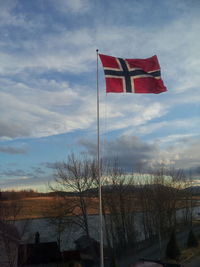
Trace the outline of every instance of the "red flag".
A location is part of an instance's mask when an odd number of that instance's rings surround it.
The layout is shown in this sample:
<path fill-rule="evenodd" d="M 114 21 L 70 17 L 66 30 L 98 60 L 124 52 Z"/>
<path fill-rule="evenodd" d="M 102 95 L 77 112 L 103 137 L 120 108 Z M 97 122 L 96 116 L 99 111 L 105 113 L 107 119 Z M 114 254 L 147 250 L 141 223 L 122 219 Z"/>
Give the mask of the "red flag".
<path fill-rule="evenodd" d="M 145 59 L 126 59 L 118 58 L 101 54 L 99 54 L 104 70 L 106 82 L 106 92 L 109 93 L 151 93 L 158 94 L 167 91 L 167 89 L 164 84 L 161 78 L 160 66 L 156 55 L 152 57 Z"/>

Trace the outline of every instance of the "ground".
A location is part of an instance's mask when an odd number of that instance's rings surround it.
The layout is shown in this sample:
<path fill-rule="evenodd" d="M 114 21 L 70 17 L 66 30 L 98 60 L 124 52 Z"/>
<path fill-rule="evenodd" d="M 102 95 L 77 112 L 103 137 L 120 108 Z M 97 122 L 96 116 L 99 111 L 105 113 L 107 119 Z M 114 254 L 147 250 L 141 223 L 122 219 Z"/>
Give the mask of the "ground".
<path fill-rule="evenodd" d="M 184 263 L 184 267 L 199 267 L 200 265 L 200 255 L 198 255 L 196 256 Z"/>

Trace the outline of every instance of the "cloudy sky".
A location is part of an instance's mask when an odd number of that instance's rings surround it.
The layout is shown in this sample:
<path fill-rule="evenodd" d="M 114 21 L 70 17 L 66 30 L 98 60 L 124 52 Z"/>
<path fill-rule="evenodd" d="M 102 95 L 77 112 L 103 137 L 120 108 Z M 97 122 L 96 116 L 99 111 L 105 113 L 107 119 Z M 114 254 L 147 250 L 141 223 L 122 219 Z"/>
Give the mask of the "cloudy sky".
<path fill-rule="evenodd" d="M 168 92 L 157 95 L 117 94 L 105 94 L 105 84 L 102 67 L 99 62 L 100 110 L 100 124 L 102 155 L 108 158 L 117 157 L 125 168 L 137 170 L 139 166 L 151 167 L 161 163 L 178 168 L 193 170 L 197 178 L 200 165 L 200 77 L 199 73 L 200 65 L 200 0 L 140 0 L 29 0 L 0 0 L 0 105 L 0 189 L 11 188 L 34 187 L 42 190 L 52 178 L 54 162 L 64 161 L 69 153 L 95 155 L 96 129 L 96 49 L 105 54 L 125 58 L 146 58 L 157 54 L 161 66 L 162 76 Z"/>

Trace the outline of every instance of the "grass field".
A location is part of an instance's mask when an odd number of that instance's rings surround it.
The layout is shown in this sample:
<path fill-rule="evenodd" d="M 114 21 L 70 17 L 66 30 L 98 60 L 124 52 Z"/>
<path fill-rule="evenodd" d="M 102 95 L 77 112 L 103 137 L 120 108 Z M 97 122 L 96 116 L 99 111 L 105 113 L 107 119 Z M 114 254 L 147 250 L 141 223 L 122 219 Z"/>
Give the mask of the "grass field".
<path fill-rule="evenodd" d="M 73 207 L 77 205 L 77 197 L 73 196 L 68 196 L 63 199 L 62 197 L 48 196 L 35 196 L 33 197 L 26 197 L 18 199 L 10 200 L 4 200 L 1 202 L 7 211 L 6 214 L 7 219 L 12 219 L 14 213 L 17 219 L 22 219 L 39 218 L 55 216 L 63 216 L 63 214 L 69 215 L 80 214 L 80 210 L 77 206 L 75 210 Z M 98 213 L 98 198 L 94 197 L 89 197 L 85 198 L 87 203 L 88 209 L 88 214 L 92 215 Z M 141 207 L 138 199 L 134 199 L 134 203 L 133 207 L 135 211 L 141 211 Z M 184 207 L 184 203 L 181 201 L 177 204 L 179 209 Z M 200 201 L 199 197 L 195 197 L 194 199 Z M 73 213 L 73 214 L 69 211 L 73 209 Z"/>
<path fill-rule="evenodd" d="M 68 197 L 63 200 L 62 198 L 52 197 L 48 197 L 44 196 L 46 197 L 29 197 L 17 200 L 7 201 L 9 200 L 3 201 L 3 205 L 6 207 L 7 211 L 7 219 L 12 219 L 13 214 L 15 213 L 17 214 L 16 218 L 19 219 L 28 219 L 48 217 L 54 216 L 58 216 L 64 214 L 67 209 L 67 215 L 72 215 L 76 214 L 80 213 L 80 209 L 77 207 L 73 210 L 73 214 L 70 211 L 76 203 L 76 198 L 72 196 L 73 197 Z M 97 214 L 98 210 L 98 199 L 96 198 L 86 198 L 86 202 L 87 201 L 89 205 L 88 214 Z M 17 209 L 18 211 L 15 210 Z"/>

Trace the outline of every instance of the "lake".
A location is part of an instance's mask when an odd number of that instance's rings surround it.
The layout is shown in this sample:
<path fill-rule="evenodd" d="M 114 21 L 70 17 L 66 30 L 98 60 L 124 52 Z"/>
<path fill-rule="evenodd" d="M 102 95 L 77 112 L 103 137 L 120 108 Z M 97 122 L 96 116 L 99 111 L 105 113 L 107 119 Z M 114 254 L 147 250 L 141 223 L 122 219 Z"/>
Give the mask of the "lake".
<path fill-rule="evenodd" d="M 48 224 L 48 219 L 43 218 L 39 219 L 32 219 L 28 221 L 27 230 L 22 238 L 22 242 L 27 243 L 34 243 L 35 233 L 38 232 L 40 233 L 40 242 L 46 242 L 57 241 L 56 233 L 54 227 Z M 75 245 L 74 241 L 84 234 L 80 227 L 74 225 L 64 229 L 66 230 L 62 233 L 61 242 L 61 250 L 67 250 L 74 249 Z M 88 215 L 89 220 L 89 224 L 90 232 L 91 237 L 99 241 L 99 215 Z M 138 241 L 144 240 L 144 235 L 142 231 L 141 224 L 141 213 L 137 212 L 135 215 L 135 226 L 136 230 L 139 234 L 138 237 Z M 24 227 L 27 223 L 27 220 L 20 220 L 15 223 L 20 233 Z M 200 218 L 200 206 L 196 206 L 198 207 L 194 207 L 193 214 L 195 219 Z M 182 218 L 184 211 L 184 209 L 178 209 L 177 212 L 177 218 Z"/>

